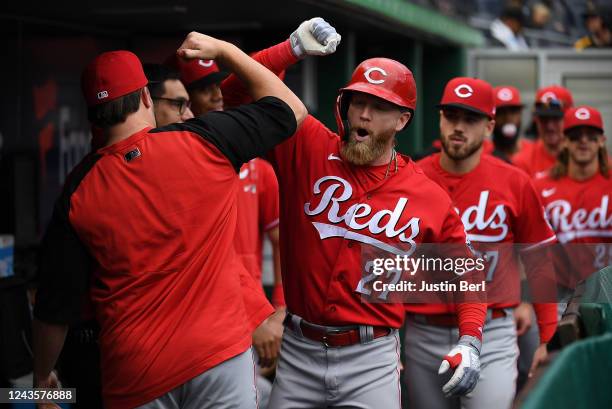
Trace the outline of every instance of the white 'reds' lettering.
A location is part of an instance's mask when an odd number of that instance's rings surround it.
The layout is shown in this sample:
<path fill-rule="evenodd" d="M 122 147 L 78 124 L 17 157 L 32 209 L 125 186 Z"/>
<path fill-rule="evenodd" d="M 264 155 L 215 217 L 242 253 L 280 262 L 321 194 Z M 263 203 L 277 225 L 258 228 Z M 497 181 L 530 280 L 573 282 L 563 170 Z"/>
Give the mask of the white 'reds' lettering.
<path fill-rule="evenodd" d="M 461 216 L 462 221 L 467 234 L 468 240 L 478 242 L 495 242 L 502 241 L 507 235 L 509 229 L 506 222 L 507 216 L 503 204 L 497 205 L 487 219 L 487 209 L 489 196 L 490 192 L 487 190 L 480 193 L 479 201 L 477 205 L 468 207 Z M 497 230 L 496 234 L 478 234 L 472 233 L 472 230 L 482 231 L 488 228 Z"/>
<path fill-rule="evenodd" d="M 608 215 L 609 199 L 609 195 L 604 195 L 601 199 L 600 205 L 589 212 L 585 209 L 581 208 L 574 210 L 568 201 L 561 199 L 550 202 L 546 207 L 546 215 L 553 229 L 561 242 L 567 242 L 575 238 L 592 237 L 612 237 L 612 215 Z"/>
<path fill-rule="evenodd" d="M 403 226 L 397 226 L 408 202 L 407 198 L 399 198 L 393 210 L 385 209 L 372 213 L 372 207 L 365 203 L 357 203 L 350 206 L 345 213 L 340 213 L 340 204 L 350 199 L 353 193 L 351 185 L 344 179 L 334 176 L 326 176 L 319 179 L 313 186 L 313 193 L 322 198 L 316 207 L 309 202 L 304 204 L 304 213 L 309 216 L 315 216 L 327 212 L 327 218 L 332 225 L 323 223 L 313 222 L 319 233 L 321 239 L 332 237 L 343 237 L 363 242 L 399 254 L 406 254 L 406 252 L 379 241 L 371 237 L 355 232 L 361 230 L 368 230 L 372 235 L 384 234 L 388 239 L 397 237 L 402 242 L 410 245 L 409 253 L 415 249 L 415 239 L 419 233 L 419 218 L 413 217 Z M 322 193 L 321 185 L 327 181 L 336 183 L 330 183 Z M 344 223 L 352 232 L 335 224 Z M 386 218 L 386 224 L 382 221 Z"/>

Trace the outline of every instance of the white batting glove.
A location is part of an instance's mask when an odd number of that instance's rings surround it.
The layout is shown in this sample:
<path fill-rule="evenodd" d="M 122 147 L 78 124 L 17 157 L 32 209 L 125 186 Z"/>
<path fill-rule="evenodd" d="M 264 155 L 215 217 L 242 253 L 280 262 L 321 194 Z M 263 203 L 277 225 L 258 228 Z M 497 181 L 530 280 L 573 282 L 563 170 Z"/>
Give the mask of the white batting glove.
<path fill-rule="evenodd" d="M 320 17 L 316 17 L 309 20 L 302 22 L 298 28 L 290 35 L 290 41 L 293 53 L 298 58 L 302 58 L 307 55 L 325 56 L 334 53 L 341 40 L 341 36 L 336 31 L 336 29 Z"/>
<path fill-rule="evenodd" d="M 460 338 L 458 343 L 443 359 L 438 371 L 439 375 L 446 373 L 450 368 L 455 370 L 450 380 L 443 386 L 442 391 L 446 397 L 466 395 L 474 389 L 479 379 L 480 373 L 480 360 L 479 360 L 481 345 L 481 341 L 476 337 L 464 335 Z"/>

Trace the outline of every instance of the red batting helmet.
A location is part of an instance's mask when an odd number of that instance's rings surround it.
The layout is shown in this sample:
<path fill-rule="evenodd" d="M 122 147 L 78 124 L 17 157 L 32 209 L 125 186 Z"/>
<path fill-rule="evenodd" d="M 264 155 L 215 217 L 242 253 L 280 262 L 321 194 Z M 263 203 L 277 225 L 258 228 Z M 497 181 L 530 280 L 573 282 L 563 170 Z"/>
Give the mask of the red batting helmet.
<path fill-rule="evenodd" d="M 386 58 L 373 58 L 364 61 L 358 65 L 346 87 L 341 88 L 336 103 L 336 118 L 338 125 L 338 132 L 343 138 L 346 130 L 344 123 L 346 119 L 348 110 L 348 95 L 352 92 L 361 92 L 375 96 L 401 107 L 415 112 L 417 98 L 416 85 L 411 71 L 404 65 L 394 60 Z"/>

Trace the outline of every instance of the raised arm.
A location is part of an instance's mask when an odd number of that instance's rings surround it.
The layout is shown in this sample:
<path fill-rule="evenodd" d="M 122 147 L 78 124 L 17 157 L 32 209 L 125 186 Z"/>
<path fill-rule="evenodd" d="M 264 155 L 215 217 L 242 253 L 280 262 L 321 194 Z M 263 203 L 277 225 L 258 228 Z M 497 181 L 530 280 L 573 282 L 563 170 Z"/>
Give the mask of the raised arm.
<path fill-rule="evenodd" d="M 184 58 L 214 59 L 225 66 L 235 74 L 244 84 L 252 98 L 256 100 L 269 96 L 278 98 L 286 103 L 293 111 L 298 127 L 307 115 L 307 109 L 299 98 L 273 73 L 252 59 L 238 48 L 231 44 L 197 32 L 191 32 L 177 51 L 178 55 Z"/>

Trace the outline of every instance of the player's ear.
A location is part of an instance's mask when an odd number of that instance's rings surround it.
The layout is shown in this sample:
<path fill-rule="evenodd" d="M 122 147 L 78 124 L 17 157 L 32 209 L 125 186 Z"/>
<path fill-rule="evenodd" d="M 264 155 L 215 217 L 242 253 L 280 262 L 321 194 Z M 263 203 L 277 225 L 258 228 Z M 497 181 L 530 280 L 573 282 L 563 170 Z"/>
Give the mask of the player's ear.
<path fill-rule="evenodd" d="M 153 103 L 148 87 L 143 87 L 141 95 L 141 99 L 143 103 L 147 109 L 153 107 Z"/>
<path fill-rule="evenodd" d="M 492 134 L 495 127 L 495 119 L 489 119 L 487 120 L 486 131 L 486 137 L 491 137 Z"/>
<path fill-rule="evenodd" d="M 395 131 L 398 132 L 402 130 L 410 120 L 412 115 L 413 114 L 409 111 L 401 111 L 400 115 L 397 120 L 396 123 Z"/>

